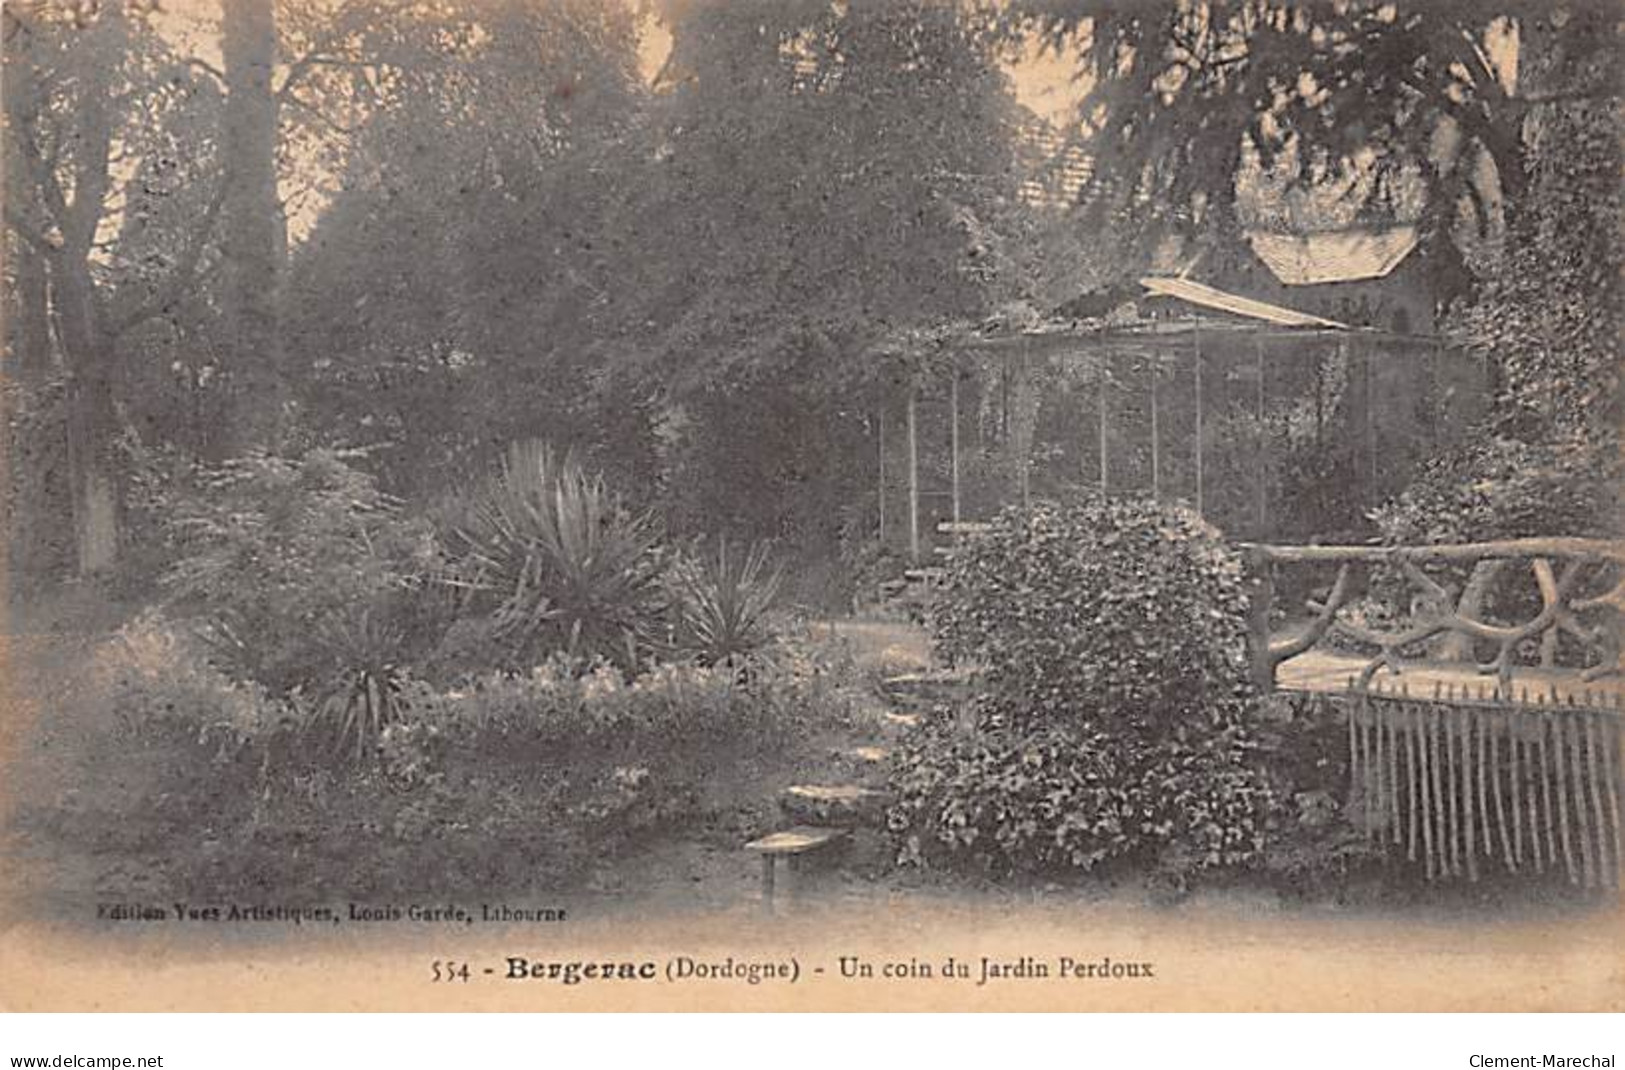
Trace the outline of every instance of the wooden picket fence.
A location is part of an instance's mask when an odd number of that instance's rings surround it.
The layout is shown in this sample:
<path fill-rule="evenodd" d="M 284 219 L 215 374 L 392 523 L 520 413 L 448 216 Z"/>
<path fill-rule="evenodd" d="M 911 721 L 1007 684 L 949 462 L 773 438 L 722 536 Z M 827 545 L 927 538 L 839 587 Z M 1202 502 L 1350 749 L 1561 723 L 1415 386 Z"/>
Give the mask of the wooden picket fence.
<path fill-rule="evenodd" d="M 1480 692 L 1477 696 L 1440 689 L 1430 697 L 1414 697 L 1406 690 L 1383 686 L 1380 679 L 1346 693 L 1350 766 L 1349 816 L 1375 841 L 1389 843 L 1413 862 L 1421 861 L 1429 880 L 1460 879 L 1476 881 L 1493 870 L 1514 874 L 1560 874 L 1577 887 L 1618 889 L 1621 863 L 1620 792 L 1620 709 L 1618 692 L 1567 698 Z"/>

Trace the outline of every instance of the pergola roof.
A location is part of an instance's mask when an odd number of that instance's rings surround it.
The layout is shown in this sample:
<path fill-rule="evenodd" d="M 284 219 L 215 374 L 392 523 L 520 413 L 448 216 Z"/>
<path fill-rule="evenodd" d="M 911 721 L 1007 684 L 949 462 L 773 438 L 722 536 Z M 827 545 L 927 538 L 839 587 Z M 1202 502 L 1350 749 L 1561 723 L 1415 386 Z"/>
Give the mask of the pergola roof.
<path fill-rule="evenodd" d="M 1336 330 L 1349 330 L 1345 324 L 1263 301 L 1222 291 L 1216 288 L 1184 278 L 1149 276 L 1139 280 L 1151 296 L 1171 297 L 1202 308 L 1285 327 L 1315 327 Z"/>
<path fill-rule="evenodd" d="M 1336 336 L 1433 347 L 1441 342 L 1436 336 L 1403 333 L 1350 325 L 1177 277 L 1149 276 L 1139 280 L 1149 296 L 1185 301 L 1196 313 L 1176 318 L 1115 317 L 1081 320 L 1046 320 L 1018 330 L 987 330 L 961 343 L 980 350 L 1039 350 L 1080 345 L 1166 345 L 1171 338 L 1188 336 L 1198 332 L 1208 335 L 1239 335 L 1257 339 L 1304 339 Z"/>

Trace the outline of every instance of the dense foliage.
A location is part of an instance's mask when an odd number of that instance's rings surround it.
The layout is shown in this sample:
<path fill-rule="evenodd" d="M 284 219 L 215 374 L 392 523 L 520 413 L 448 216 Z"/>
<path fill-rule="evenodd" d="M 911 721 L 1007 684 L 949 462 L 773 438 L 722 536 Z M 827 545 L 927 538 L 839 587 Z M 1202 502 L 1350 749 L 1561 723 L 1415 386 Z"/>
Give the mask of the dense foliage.
<path fill-rule="evenodd" d="M 1562 443 L 1534 443 L 1488 433 L 1425 462 L 1412 483 L 1396 498 L 1374 514 L 1386 540 L 1402 544 L 1465 542 L 1544 535 L 1610 535 L 1617 526 L 1618 460 L 1574 440 Z"/>
<path fill-rule="evenodd" d="M 370 743 L 368 762 L 336 763 L 328 751 L 307 746 L 296 709 L 259 689 L 235 684 L 198 658 L 186 638 L 156 619 L 134 625 L 99 650 L 88 671 L 62 691 L 62 715 L 95 723 L 59 789 L 34 815 L 65 841 L 92 850 L 132 894 L 273 897 L 293 904 L 442 893 L 479 901 L 500 892 L 578 886 L 590 869 L 680 822 L 734 821 L 764 804 L 752 766 L 800 752 L 814 726 L 832 722 L 842 703 L 830 665 L 807 651 L 780 644 L 763 651 L 748 678 L 728 670 L 666 666 L 629 681 L 605 666 L 593 672 L 559 660 L 521 677 L 491 673 L 450 692 L 413 684 L 401 716 Z M 121 772 L 113 786 L 104 773 L 115 765 Z"/>
<path fill-rule="evenodd" d="M 666 610 L 660 534 L 652 518 L 632 511 L 599 477 L 539 441 L 525 441 L 511 446 L 499 470 L 467 499 L 457 499 L 446 511 L 454 528 L 448 539 L 453 564 L 444 581 L 471 594 L 465 611 L 486 617 L 485 635 L 505 664 L 525 665 L 554 650 L 574 657 L 611 659 L 627 670 L 635 669 L 658 641 Z"/>
<path fill-rule="evenodd" d="M 977 733 L 961 734 L 938 724 L 910 743 L 891 782 L 899 798 L 889 813 L 889 825 L 900 840 L 902 861 L 966 866 L 992 874 L 1088 871 L 1102 864 L 1126 859 L 1190 871 L 1260 861 L 1274 798 L 1264 776 L 1249 760 L 1239 732 L 1157 744 L 1105 733 L 1092 726 L 1054 725 L 1016 729 L 990 726 Z"/>
<path fill-rule="evenodd" d="M 1290 211 L 1325 210 L 1344 221 L 1409 214 L 1437 244 L 1438 285 L 1447 297 L 1459 291 L 1461 258 L 1451 235 L 1463 217 L 1484 228 L 1503 216 L 1509 221 L 1530 206 L 1531 185 L 1524 126 L 1543 94 L 1603 102 L 1612 90 L 1608 66 L 1618 31 L 1610 12 L 1596 5 L 1454 0 L 1411 4 L 1356 3 L 1308 6 L 1274 0 L 1169 0 L 1105 7 L 1083 0 L 1032 0 L 1011 5 L 1012 19 L 1041 27 L 1057 48 L 1077 47 L 1091 88 L 1079 111 L 1095 131 L 1096 178 L 1086 197 L 1096 221 L 1113 214 L 1140 237 L 1163 226 L 1194 234 L 1233 227 L 1243 212 L 1258 215 L 1258 186 L 1275 182 L 1299 198 Z"/>
<path fill-rule="evenodd" d="M 137 0 L 40 0 L 4 8 L 6 530 L 31 596 L 73 576 L 102 594 L 159 602 L 190 634 L 89 681 L 85 764 L 135 773 L 59 809 L 90 849 L 163 860 L 162 885 L 217 895 L 283 882 L 306 893 L 391 891 L 424 877 L 469 889 L 577 871 L 593 853 L 700 811 L 704 792 L 740 790 L 727 764 L 794 749 L 836 705 L 772 634 L 787 593 L 834 607 L 911 564 L 874 543 L 903 391 L 974 325 L 1031 326 L 1049 308 L 1106 316 L 1140 295 L 1138 266 L 1234 239 L 1237 225 L 1415 223 L 1453 344 L 1482 356 L 1494 379 L 1493 417 L 1469 446 L 1443 453 L 1373 518 L 1347 458 L 1318 438 L 1280 473 L 1294 538 L 1380 530 L 1397 543 L 1617 532 L 1619 392 L 1617 20 L 1605 4 L 1238 0 L 695 3 L 688 0 L 224 0 L 219 21 Z M 1244 653 L 1245 588 L 1238 558 L 1188 510 L 1085 497 L 1007 513 L 956 552 L 932 617 L 939 652 L 980 670 L 973 724 L 929 723 L 898 759 L 892 820 L 907 857 L 1004 871 L 1080 871 L 1124 859 L 1199 868 L 1258 862 L 1280 780 L 1260 773 Z M 1061 383 L 1026 370 L 989 359 L 973 379 L 976 443 L 955 475 L 969 517 L 1023 490 L 1059 494 L 1079 469 L 1076 428 L 1040 436 L 1039 400 Z M 1042 130 L 1017 97 L 1012 56 L 1044 39 L 1081 75 L 1082 107 Z M 1484 596 L 1489 567 L 1437 570 L 1491 617 L 1522 615 L 1539 591 Z M 1087 173 L 1074 214 L 1034 203 L 1031 179 L 1060 160 Z M 1207 516 L 1229 517 L 1229 499 L 1272 487 L 1233 461 L 1207 469 Z M 1101 392 L 1102 451 L 1135 459 L 1146 444 L 1125 407 L 1109 431 Z M 1375 612 L 1402 616 L 1410 593 L 1377 571 Z M 1265 433 L 1216 415 L 1209 439 Z M 1038 161 L 1056 133 L 1084 154 Z M 939 421 L 906 420 L 929 454 Z"/>
<path fill-rule="evenodd" d="M 1063 503 L 1035 503 L 1031 509 L 1011 508 L 1000 514 L 987 534 L 970 539 L 952 558 L 931 620 L 938 649 L 946 658 L 982 665 L 987 685 L 1006 716 L 1021 722 L 1120 724 L 1135 731 L 1163 733 L 1186 721 L 1224 722 L 1234 715 L 1246 693 L 1246 595 L 1240 558 L 1193 513 L 1181 507 L 1086 494 Z"/>
<path fill-rule="evenodd" d="M 415 638 L 400 627 L 399 603 L 419 588 L 438 554 L 428 525 L 402 517 L 399 504 L 379 490 L 374 480 L 354 465 L 355 458 L 329 449 L 314 449 L 291 457 L 258 452 L 195 474 L 194 480 L 158 490 L 149 506 L 165 514 L 176 560 L 163 579 L 174 606 L 190 614 L 217 664 L 233 676 L 279 692 L 319 683 L 340 672 L 410 658 Z"/>
<path fill-rule="evenodd" d="M 889 817 L 906 859 L 949 861 L 997 871 L 1085 870 L 1117 858 L 1160 859 L 1187 869 L 1258 862 L 1273 801 L 1267 779 L 1252 760 L 1244 633 L 1246 608 L 1240 562 L 1196 516 L 1178 507 L 1087 496 L 1064 504 L 1038 503 L 1030 511 L 1010 510 L 953 556 L 932 620 L 943 653 L 981 666 L 983 686 L 971 732 L 936 725 L 904 753 L 892 782 L 899 798 Z"/>

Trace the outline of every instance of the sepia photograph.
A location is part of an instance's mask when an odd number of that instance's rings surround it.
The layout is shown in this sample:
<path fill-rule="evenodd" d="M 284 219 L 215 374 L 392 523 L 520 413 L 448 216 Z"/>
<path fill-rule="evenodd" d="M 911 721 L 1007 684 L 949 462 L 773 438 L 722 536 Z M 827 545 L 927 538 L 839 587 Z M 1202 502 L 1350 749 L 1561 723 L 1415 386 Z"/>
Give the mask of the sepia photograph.
<path fill-rule="evenodd" d="M 3 361 L 0 365 L 0 1011 L 1625 1011 L 1620 722 L 1625 713 L 1625 535 L 1621 531 L 1621 6 L 1596 0 L 10 0 L 3 4 Z M 1555 1050 L 1545 1066 L 1613 1066 L 1613 1053 Z"/>

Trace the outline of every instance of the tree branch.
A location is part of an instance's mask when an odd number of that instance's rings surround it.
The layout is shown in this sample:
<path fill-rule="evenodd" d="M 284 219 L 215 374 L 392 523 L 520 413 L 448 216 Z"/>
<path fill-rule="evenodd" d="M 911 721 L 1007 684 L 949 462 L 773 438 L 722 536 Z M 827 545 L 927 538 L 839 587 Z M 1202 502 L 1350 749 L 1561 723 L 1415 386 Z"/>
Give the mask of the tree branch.
<path fill-rule="evenodd" d="M 191 240 L 181 254 L 169 276 L 151 298 L 115 321 L 110 326 L 110 334 L 116 338 L 126 333 L 135 327 L 167 311 L 194 282 L 198 265 L 225 200 L 226 182 L 221 180 Z"/>
<path fill-rule="evenodd" d="M 4 211 L 5 221 L 18 236 L 39 252 L 48 254 L 57 250 L 59 245 L 53 244 L 47 236 L 7 205 Z"/>
<path fill-rule="evenodd" d="M 290 94 L 285 98 L 284 102 L 308 114 L 325 126 L 337 133 L 348 135 L 355 135 L 359 130 L 360 126 L 347 126 L 322 113 L 318 108 L 295 95 Z"/>
<path fill-rule="evenodd" d="M 1518 99 L 1530 106 L 1578 101 L 1612 101 L 1615 97 L 1605 88 L 1592 88 L 1588 89 L 1546 93 L 1524 96 Z"/>
<path fill-rule="evenodd" d="M 185 63 L 189 66 L 196 67 L 212 76 L 223 86 L 227 84 L 226 75 L 224 71 L 203 59 L 196 57 L 189 57 Z"/>
<path fill-rule="evenodd" d="M 294 64 L 285 78 L 282 86 L 275 90 L 274 95 L 279 101 L 290 101 L 295 99 L 292 93 L 299 80 L 309 73 L 314 67 L 329 67 L 364 70 L 375 65 L 365 61 L 326 56 L 316 53 L 309 53 Z"/>
<path fill-rule="evenodd" d="M 315 66 L 337 66 L 364 67 L 369 65 L 358 61 L 340 59 L 330 54 L 340 40 L 352 32 L 352 26 L 344 17 L 354 5 L 347 5 L 335 13 L 324 34 L 304 54 L 290 65 L 281 85 L 273 90 L 273 96 L 280 100 L 290 99 L 294 88 Z M 382 5 L 366 13 L 368 21 L 376 24 L 382 19 L 406 11 L 417 0 L 399 0 L 395 3 Z"/>
<path fill-rule="evenodd" d="M 1340 565 L 1333 588 L 1324 604 L 1309 603 L 1309 608 L 1317 614 L 1313 622 L 1299 635 L 1289 639 L 1270 643 L 1268 647 L 1268 657 L 1272 669 L 1281 663 L 1308 651 L 1324 637 L 1335 621 L 1339 610 L 1346 604 L 1352 594 L 1350 565 L 1346 562 Z"/>

